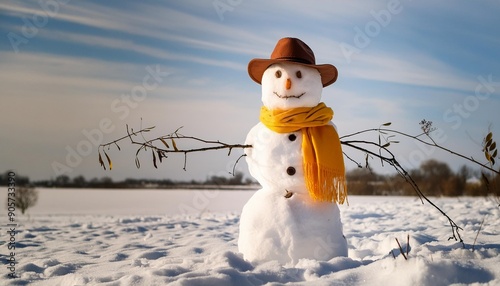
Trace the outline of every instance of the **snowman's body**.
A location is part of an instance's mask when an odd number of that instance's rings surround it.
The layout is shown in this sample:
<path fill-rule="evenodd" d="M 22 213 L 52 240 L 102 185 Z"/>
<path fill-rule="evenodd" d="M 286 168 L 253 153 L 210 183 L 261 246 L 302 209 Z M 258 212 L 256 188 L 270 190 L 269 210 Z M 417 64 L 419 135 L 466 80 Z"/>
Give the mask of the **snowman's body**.
<path fill-rule="evenodd" d="M 343 234 L 338 205 L 332 202 L 314 202 L 309 195 L 304 178 L 302 150 L 302 130 L 289 133 L 278 133 L 268 129 L 263 123 L 258 123 L 247 135 L 246 143 L 253 146 L 246 150 L 246 159 L 251 174 L 263 187 L 254 194 L 244 207 L 240 218 L 239 250 L 247 260 L 254 261 L 278 260 L 282 264 L 297 263 L 300 258 L 327 260 L 339 256 L 347 256 L 347 244 Z M 268 109 L 283 109 L 299 107 L 314 107 L 320 102 L 322 87 L 320 74 L 316 69 L 288 63 L 280 63 L 268 67 L 262 76 L 262 101 Z"/>

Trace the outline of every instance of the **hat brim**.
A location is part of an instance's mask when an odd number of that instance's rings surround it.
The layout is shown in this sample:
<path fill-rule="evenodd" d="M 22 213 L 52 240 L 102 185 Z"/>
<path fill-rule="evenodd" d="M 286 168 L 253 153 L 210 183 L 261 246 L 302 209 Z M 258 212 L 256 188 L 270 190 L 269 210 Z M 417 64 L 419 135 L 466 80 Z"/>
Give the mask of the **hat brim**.
<path fill-rule="evenodd" d="M 259 84 L 261 84 L 263 74 L 267 68 L 273 64 L 287 62 L 305 66 L 317 69 L 320 73 L 323 87 L 330 85 L 336 81 L 338 76 L 338 72 L 335 66 L 328 64 L 321 64 L 317 65 L 311 64 L 307 64 L 285 59 L 252 59 L 248 65 L 248 71 L 250 78 Z"/>

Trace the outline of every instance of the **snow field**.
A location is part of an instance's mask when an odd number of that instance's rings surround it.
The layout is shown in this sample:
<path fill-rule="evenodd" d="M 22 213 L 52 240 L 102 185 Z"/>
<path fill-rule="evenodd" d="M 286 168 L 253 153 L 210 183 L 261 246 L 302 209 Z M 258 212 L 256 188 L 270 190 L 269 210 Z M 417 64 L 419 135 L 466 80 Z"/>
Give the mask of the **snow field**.
<path fill-rule="evenodd" d="M 0 270 L 1 284 L 10 285 L 234 285 L 466 285 L 500 285 L 500 209 L 493 201 L 482 198 L 433 198 L 432 200 L 463 228 L 461 234 L 466 244 L 466 250 L 457 242 L 447 240 L 452 233 L 447 221 L 429 204 L 422 205 L 418 199 L 411 197 L 349 197 L 349 205 L 340 206 L 345 235 L 349 246 L 349 256 L 334 258 L 328 261 L 302 259 L 297 264 L 286 267 L 275 261 L 252 264 L 244 260 L 237 249 L 239 218 L 240 210 L 253 191 L 222 191 L 200 198 L 204 191 L 181 191 L 57 190 L 41 189 L 39 205 L 31 210 L 31 218 L 18 217 L 19 224 L 16 245 L 17 273 L 21 278 L 8 280 L 5 266 Z M 5 229 L 6 216 L 1 216 L 0 221 L 2 226 L 0 240 L 0 261 L 5 265 L 7 254 Z M 188 214 L 180 212 L 180 204 L 204 208 L 196 213 Z M 401 254 L 395 238 L 406 248 L 408 234 L 410 247 L 407 261 Z M 146 205 L 136 197 L 138 192 L 152 204 Z M 481 226 L 474 252 L 470 249 Z M 61 201 L 66 196 L 77 199 Z"/>

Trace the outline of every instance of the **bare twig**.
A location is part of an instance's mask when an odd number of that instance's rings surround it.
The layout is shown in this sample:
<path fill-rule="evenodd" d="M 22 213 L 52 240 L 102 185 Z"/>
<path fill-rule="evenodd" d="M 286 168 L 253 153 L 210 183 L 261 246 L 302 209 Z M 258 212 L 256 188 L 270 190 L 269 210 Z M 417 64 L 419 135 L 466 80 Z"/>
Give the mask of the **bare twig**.
<path fill-rule="evenodd" d="M 233 177 L 235 174 L 235 170 L 236 166 L 241 158 L 245 157 L 246 155 L 247 154 L 243 154 L 239 157 L 238 158 L 233 166 L 232 173 Z"/>
<path fill-rule="evenodd" d="M 154 129 L 155 127 L 142 128 L 138 131 L 135 131 L 127 125 L 126 126 L 127 135 L 105 144 L 99 145 L 99 150 L 102 150 L 108 161 L 109 167 L 112 164 L 110 158 L 104 150 L 108 149 L 112 146 L 116 146 L 120 150 L 118 143 L 126 139 L 129 139 L 132 145 L 138 145 L 139 147 L 136 152 L 135 157 L 136 168 L 140 168 L 139 152 L 146 151 L 150 148 L 152 152 L 153 164 L 157 168 L 156 156 L 162 163 L 162 158 L 168 158 L 167 153 L 180 153 L 184 154 L 183 170 L 186 170 L 187 166 L 187 157 L 188 153 L 201 152 L 213 150 L 217 150 L 228 149 L 228 157 L 231 153 L 232 149 L 239 148 L 248 148 L 252 147 L 251 145 L 239 144 L 230 144 L 222 142 L 218 140 L 205 140 L 197 137 L 189 136 L 185 136 L 179 133 L 180 127 L 172 133 L 167 135 L 148 140 L 145 138 L 144 134 Z M 213 146 L 186 149 L 178 148 L 176 141 L 182 140 L 212 145 Z M 104 170 L 106 167 L 99 151 L 99 161 Z M 138 141 L 134 138 L 138 137 L 142 138 L 142 141 Z M 171 146 L 166 142 L 171 142 Z M 235 164 L 239 161 L 240 157 Z"/>
<path fill-rule="evenodd" d="M 410 238 L 409 234 L 407 234 L 407 238 L 406 253 L 407 258 L 409 253 L 410 247 L 410 243 L 409 238 Z"/>
<path fill-rule="evenodd" d="M 398 245 L 400 252 L 406 261 L 407 259 L 408 261 L 407 254 L 406 256 L 400 244 L 398 239 L 396 237 L 395 239 Z"/>
<path fill-rule="evenodd" d="M 457 225 L 449 216 L 429 199 L 425 196 L 409 173 L 402 167 L 396 159 L 394 155 L 387 147 L 381 146 L 376 143 L 369 141 L 352 140 L 350 141 L 340 141 L 344 145 L 353 148 L 379 158 L 394 167 L 394 168 L 399 175 L 404 178 L 406 182 L 410 184 L 421 200 L 422 204 L 426 201 L 432 206 L 438 210 L 441 214 L 447 218 L 449 223 L 452 230 L 452 235 L 449 239 L 454 239 L 462 243 L 462 244 L 465 249 L 465 245 L 461 237 L 459 231 L 463 229 Z M 380 155 L 363 147 L 357 146 L 361 144 L 375 146 L 388 153 L 390 155 L 385 156 L 380 153 Z"/>
<path fill-rule="evenodd" d="M 412 135 L 399 131 L 393 129 L 381 128 L 373 128 L 371 129 L 367 129 L 349 134 L 339 137 L 342 139 L 366 133 L 375 132 L 383 132 L 397 134 L 418 141 L 418 142 L 447 152 L 453 155 L 469 161 L 493 172 L 500 175 L 500 170 L 493 169 L 493 168 L 474 159 L 474 158 L 463 155 L 440 145 L 439 145 L 431 139 L 432 143 L 419 138 L 423 135 L 428 135 L 425 137 L 430 138 L 429 134 L 423 133 L 416 135 Z"/>
<path fill-rule="evenodd" d="M 472 251 L 476 250 L 475 249 L 476 242 L 478 237 L 483 225 L 485 219 L 487 215 L 486 214 L 484 218 L 483 216 L 483 219 L 480 225 L 474 240 L 472 247 Z"/>
<path fill-rule="evenodd" d="M 353 159 L 344 152 L 343 151 L 343 155 L 352 162 L 357 165 L 358 168 L 363 168 L 362 165 Z"/>

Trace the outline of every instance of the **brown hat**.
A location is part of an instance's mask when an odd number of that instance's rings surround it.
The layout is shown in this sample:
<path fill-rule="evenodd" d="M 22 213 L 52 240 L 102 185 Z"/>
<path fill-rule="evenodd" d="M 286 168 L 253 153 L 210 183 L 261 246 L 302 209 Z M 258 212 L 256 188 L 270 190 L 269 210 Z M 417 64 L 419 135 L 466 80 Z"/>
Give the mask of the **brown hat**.
<path fill-rule="evenodd" d="M 270 59 L 252 59 L 248 65 L 248 72 L 251 78 L 257 83 L 261 84 L 262 77 L 265 70 L 272 64 L 282 62 L 290 62 L 314 68 L 320 72 L 323 86 L 323 88 L 335 82 L 337 78 L 338 74 L 336 67 L 330 64 L 325 64 L 315 65 L 315 57 L 313 52 L 310 47 L 299 39 L 286 37 L 288 38 L 283 38 L 278 41 L 274 50 L 271 55 Z"/>

